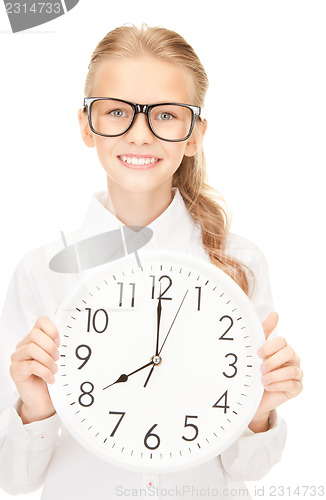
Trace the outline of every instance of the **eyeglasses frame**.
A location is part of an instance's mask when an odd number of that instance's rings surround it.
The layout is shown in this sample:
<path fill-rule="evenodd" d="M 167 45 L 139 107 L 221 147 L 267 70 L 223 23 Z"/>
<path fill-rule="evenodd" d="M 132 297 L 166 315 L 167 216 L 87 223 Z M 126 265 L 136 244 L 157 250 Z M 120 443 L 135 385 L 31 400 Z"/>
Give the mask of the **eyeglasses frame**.
<path fill-rule="evenodd" d="M 88 121 L 91 131 L 96 134 L 105 137 L 117 137 L 125 134 L 132 126 L 138 113 L 144 113 L 149 127 L 154 136 L 161 140 L 169 142 L 182 142 L 188 139 L 191 135 L 197 118 L 200 118 L 201 107 L 180 103 L 165 103 L 167 102 L 151 104 L 139 104 L 119 99 L 107 97 L 86 97 L 84 100 L 84 111 L 87 110 Z M 91 118 L 91 108 L 93 103 L 98 100 L 112 100 L 124 103 L 130 105 L 133 110 L 133 115 L 130 123 L 123 133 L 113 135 L 103 134 L 95 130 L 92 125 Z M 149 114 L 152 109 L 157 107 L 164 105 L 174 105 L 186 107 L 192 111 L 192 119 L 188 135 L 182 139 L 164 139 L 156 134 L 150 121 Z"/>

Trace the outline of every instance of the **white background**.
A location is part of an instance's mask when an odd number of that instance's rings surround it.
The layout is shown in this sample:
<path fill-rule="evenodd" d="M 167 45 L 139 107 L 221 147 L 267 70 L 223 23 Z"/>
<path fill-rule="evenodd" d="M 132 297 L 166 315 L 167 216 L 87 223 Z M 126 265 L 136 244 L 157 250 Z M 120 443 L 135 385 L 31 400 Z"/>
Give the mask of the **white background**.
<path fill-rule="evenodd" d="M 92 192 L 105 189 L 105 176 L 94 151 L 86 148 L 80 138 L 76 112 L 82 102 L 84 80 L 92 50 L 106 32 L 124 23 L 159 25 L 178 31 L 192 44 L 205 66 L 211 83 L 204 112 L 209 124 L 205 145 L 210 182 L 226 199 L 233 214 L 232 231 L 256 242 L 267 256 L 276 310 L 280 313 L 279 331 L 301 356 L 304 375 L 304 392 L 278 409 L 288 424 L 288 438 L 282 461 L 261 481 L 248 484 L 254 497 L 256 489 L 265 486 L 265 498 L 271 486 L 321 485 L 325 481 L 324 380 L 325 348 L 325 212 L 324 189 L 325 182 L 326 80 L 326 9 L 325 2 L 312 0 L 202 1 L 167 0 L 163 2 L 126 0 L 119 2 L 97 0 L 82 1 L 68 14 L 50 23 L 22 33 L 12 34 L 1 1 L 0 10 L 0 100 L 0 207 L 1 219 L 0 302 L 2 306 L 10 278 L 19 259 L 29 250 L 57 238 L 60 232 L 75 229 L 81 223 Z M 40 498 L 37 492 L 23 497 L 30 500 Z M 1 500 L 12 498 L 0 491 Z"/>

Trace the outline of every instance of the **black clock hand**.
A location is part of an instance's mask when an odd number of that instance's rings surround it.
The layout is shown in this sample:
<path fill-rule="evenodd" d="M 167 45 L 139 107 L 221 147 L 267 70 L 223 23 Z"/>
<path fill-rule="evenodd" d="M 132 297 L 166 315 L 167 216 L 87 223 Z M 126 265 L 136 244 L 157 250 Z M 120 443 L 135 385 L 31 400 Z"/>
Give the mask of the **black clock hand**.
<path fill-rule="evenodd" d="M 169 329 L 162 345 L 159 351 L 158 355 L 160 355 L 166 341 L 168 337 L 174 323 L 178 315 L 182 305 L 188 292 L 188 290 L 187 290 L 184 296 L 176 314 Z"/>
<path fill-rule="evenodd" d="M 157 354 L 156 352 L 156 356 L 160 357 L 160 354 L 168 337 L 174 323 L 177 317 L 183 303 L 188 292 L 188 290 L 187 290 L 184 296 L 176 314 L 169 329 L 167 334 L 161 347 L 161 348 Z M 155 365 L 159 364 L 161 363 L 161 359 L 159 363 L 153 363 L 153 366 L 149 373 L 149 374 L 145 382 L 144 387 L 146 387 L 149 380 L 153 372 Z"/>
<path fill-rule="evenodd" d="M 157 330 L 156 345 L 156 349 L 155 354 L 156 360 L 158 360 L 159 346 L 159 339 L 160 325 L 162 309 L 162 306 L 161 301 L 162 303 L 161 294 L 161 287 L 160 290 L 160 294 L 158 299 L 157 314 Z M 154 369 L 155 364 L 153 364 L 153 366 L 149 373 L 144 385 L 144 387 L 146 387 Z"/>
<path fill-rule="evenodd" d="M 156 348 L 155 355 L 158 356 L 159 350 L 159 339 L 160 325 L 162 309 L 162 306 L 161 301 L 162 303 L 161 294 L 158 299 L 157 314 L 157 333 L 156 344 Z"/>
<path fill-rule="evenodd" d="M 121 374 L 119 378 L 113 383 L 103 388 L 103 390 L 104 390 L 113 385 L 117 383 L 124 382 L 126 382 L 130 376 L 144 369 L 149 366 L 154 364 L 154 363 L 151 359 L 151 361 L 143 366 L 132 372 L 127 375 L 128 374 Z"/>

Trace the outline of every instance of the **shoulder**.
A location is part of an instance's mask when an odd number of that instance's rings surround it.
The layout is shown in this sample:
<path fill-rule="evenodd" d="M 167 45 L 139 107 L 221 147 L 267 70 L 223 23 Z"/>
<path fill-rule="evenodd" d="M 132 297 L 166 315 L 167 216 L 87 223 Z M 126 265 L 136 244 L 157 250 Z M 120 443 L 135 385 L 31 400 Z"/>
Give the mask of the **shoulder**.
<path fill-rule="evenodd" d="M 21 259 L 18 265 L 22 268 L 24 267 L 30 267 L 36 264 L 41 265 L 46 262 L 48 264 L 52 257 L 62 250 L 65 246 L 70 245 L 77 242 L 81 237 L 81 232 L 80 228 L 65 234 L 59 234 L 57 238 L 53 238 L 53 239 L 37 247 L 31 249 L 26 252 Z"/>
<path fill-rule="evenodd" d="M 258 245 L 251 241 L 243 237 L 233 233 L 229 232 L 227 236 L 226 243 L 226 253 L 230 254 L 233 257 L 242 262 L 250 267 L 250 264 L 254 264 L 258 262 L 266 262 L 264 254 Z"/>

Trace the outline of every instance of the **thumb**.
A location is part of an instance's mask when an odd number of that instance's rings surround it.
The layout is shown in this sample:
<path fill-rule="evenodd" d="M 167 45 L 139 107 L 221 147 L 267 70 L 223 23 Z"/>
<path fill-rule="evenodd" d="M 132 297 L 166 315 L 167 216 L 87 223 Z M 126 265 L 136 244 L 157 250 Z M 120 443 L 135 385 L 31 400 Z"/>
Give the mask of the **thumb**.
<path fill-rule="evenodd" d="M 275 312 L 271 312 L 267 317 L 262 323 L 262 325 L 265 335 L 266 341 L 272 332 L 273 332 L 277 325 L 279 319 L 279 315 Z"/>

